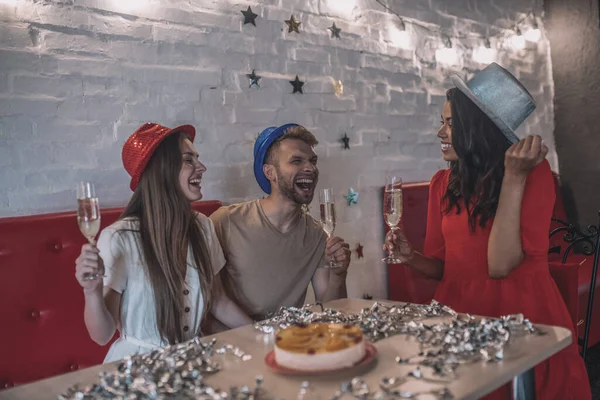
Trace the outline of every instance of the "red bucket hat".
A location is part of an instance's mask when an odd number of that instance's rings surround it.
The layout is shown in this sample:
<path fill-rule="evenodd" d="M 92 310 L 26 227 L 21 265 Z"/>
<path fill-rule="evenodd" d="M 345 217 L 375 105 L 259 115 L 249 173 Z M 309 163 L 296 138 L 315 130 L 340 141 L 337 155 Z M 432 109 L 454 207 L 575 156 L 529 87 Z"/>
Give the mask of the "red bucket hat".
<path fill-rule="evenodd" d="M 126 170 L 131 177 L 130 187 L 133 192 L 137 188 L 140 178 L 147 164 L 155 150 L 162 141 L 171 134 L 181 132 L 185 133 L 193 143 L 196 132 L 194 127 L 190 125 L 183 125 L 172 129 L 155 123 L 146 123 L 140 127 L 128 138 L 123 147 L 122 154 L 122 158 L 123 164 Z"/>

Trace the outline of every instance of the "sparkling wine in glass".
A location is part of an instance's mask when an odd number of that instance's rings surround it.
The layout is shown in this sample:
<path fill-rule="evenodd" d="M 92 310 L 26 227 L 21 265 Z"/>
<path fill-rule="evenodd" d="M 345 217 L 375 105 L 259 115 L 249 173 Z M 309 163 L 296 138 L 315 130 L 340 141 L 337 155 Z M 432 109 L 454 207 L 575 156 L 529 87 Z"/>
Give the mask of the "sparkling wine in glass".
<path fill-rule="evenodd" d="M 383 205 L 384 210 L 383 211 L 385 220 L 387 224 L 392 232 L 396 229 L 402 218 L 403 206 L 402 178 L 394 176 L 387 176 L 384 192 Z M 383 261 L 389 264 L 399 263 L 401 261 L 394 257 L 393 251 L 389 251 L 388 256 L 381 261 Z"/>
<path fill-rule="evenodd" d="M 328 238 L 332 236 L 336 226 L 336 222 L 335 205 L 333 193 L 331 188 L 327 188 L 325 189 L 321 189 L 319 193 L 320 207 L 320 218 L 322 226 Z M 330 268 L 333 268 L 337 266 L 335 262 L 332 260 L 329 265 Z"/>
<path fill-rule="evenodd" d="M 77 215 L 77 219 L 80 230 L 91 245 L 95 246 L 95 238 L 100 228 L 101 219 L 98 198 L 96 197 L 94 184 L 91 182 L 80 182 L 77 187 L 77 200 L 78 204 Z M 90 280 L 98 279 L 98 274 L 87 274 L 83 279 Z"/>

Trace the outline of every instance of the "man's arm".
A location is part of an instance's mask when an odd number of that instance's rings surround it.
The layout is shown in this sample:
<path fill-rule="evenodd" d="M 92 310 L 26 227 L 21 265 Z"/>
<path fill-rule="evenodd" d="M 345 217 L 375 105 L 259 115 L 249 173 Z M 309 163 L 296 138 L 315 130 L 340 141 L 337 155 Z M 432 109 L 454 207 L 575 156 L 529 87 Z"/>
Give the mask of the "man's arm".
<path fill-rule="evenodd" d="M 346 271 L 344 270 L 343 274 L 331 273 L 329 268 L 319 267 L 321 268 L 317 268 L 312 278 L 312 283 L 316 300 L 323 303 L 334 300 L 347 297 L 346 280 Z"/>
<path fill-rule="evenodd" d="M 332 237 L 327 240 L 326 245 L 324 258 L 326 263 L 333 261 L 336 266 L 332 268 L 317 268 L 313 276 L 312 281 L 313 287 L 317 301 L 324 302 L 347 297 L 346 280 L 350 259 L 351 252 L 348 244 L 338 237 Z"/>

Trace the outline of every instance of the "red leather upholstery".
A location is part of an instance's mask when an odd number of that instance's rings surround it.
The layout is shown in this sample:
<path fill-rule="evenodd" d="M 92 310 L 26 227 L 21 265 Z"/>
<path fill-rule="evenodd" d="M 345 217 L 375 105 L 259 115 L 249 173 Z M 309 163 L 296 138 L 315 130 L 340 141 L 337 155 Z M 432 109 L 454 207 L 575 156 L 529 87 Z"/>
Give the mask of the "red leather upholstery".
<path fill-rule="evenodd" d="M 74 212 L 6 218 L 0 220 L 0 389 L 68 372 L 101 363 L 109 346 L 99 346 L 89 338 L 83 319 L 83 293 L 74 276 L 74 263 L 85 240 L 79 230 Z M 201 201 L 193 204 L 193 208 L 208 216 L 222 204 L 218 201 Z M 102 228 L 114 222 L 124 209 L 102 209 Z"/>
<path fill-rule="evenodd" d="M 432 299 L 435 292 L 436 282 L 401 264 L 388 265 L 388 297 L 392 300 L 420 303 L 427 303 Z M 417 251 L 421 251 L 423 248 L 426 228 L 429 182 L 403 184 L 404 207 L 403 212 L 403 224 L 405 233 Z M 555 280 L 575 325 L 578 317 L 585 316 L 585 307 L 581 308 L 581 291 L 578 298 L 578 275 L 579 270 L 577 261 L 572 261 L 576 264 L 557 265 L 553 262 L 550 266 L 550 273 Z M 564 220 L 564 210 L 561 200 L 556 202 L 554 214 Z M 595 343 L 593 335 L 590 335 L 590 345 Z M 586 278 L 589 286 L 590 271 Z M 595 313 L 600 313 L 600 308 L 595 308 Z M 557 186 L 557 194 L 560 194 L 560 188 Z M 389 228 L 384 224 L 386 233 Z M 587 305 L 587 297 L 583 302 Z M 554 180 L 558 186 L 558 179 Z"/>

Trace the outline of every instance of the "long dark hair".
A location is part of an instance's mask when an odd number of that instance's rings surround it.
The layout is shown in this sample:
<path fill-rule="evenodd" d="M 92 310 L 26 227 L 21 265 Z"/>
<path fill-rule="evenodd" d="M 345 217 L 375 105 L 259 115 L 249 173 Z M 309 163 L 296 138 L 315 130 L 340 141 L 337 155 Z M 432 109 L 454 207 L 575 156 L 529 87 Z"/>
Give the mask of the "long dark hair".
<path fill-rule="evenodd" d="M 469 216 L 469 225 L 474 232 L 478 223 L 483 229 L 490 219 L 494 217 L 497 209 L 502 181 L 504 174 L 504 159 L 506 150 L 511 146 L 510 142 L 486 114 L 458 89 L 452 88 L 447 91 L 446 96 L 451 105 L 452 121 L 452 145 L 458 157 L 458 161 L 450 162 L 450 171 L 449 181 L 444 198 L 446 202 L 445 212 L 449 213 L 455 208 L 457 213 L 461 212 L 460 200 L 462 200 Z"/>
<path fill-rule="evenodd" d="M 204 233 L 189 202 L 179 186 L 179 175 L 182 165 L 182 156 L 180 148 L 180 141 L 187 137 L 182 133 L 175 133 L 170 135 L 157 147 L 142 175 L 138 186 L 120 218 L 135 217 L 139 222 L 139 236 L 145 269 L 154 293 L 157 328 L 162 338 L 171 344 L 183 342 L 184 336 L 182 312 L 184 308 L 184 286 L 187 266 L 188 246 L 190 246 L 198 273 L 204 304 L 204 314 L 209 310 L 212 298 L 211 291 L 213 280 L 210 255 Z"/>

